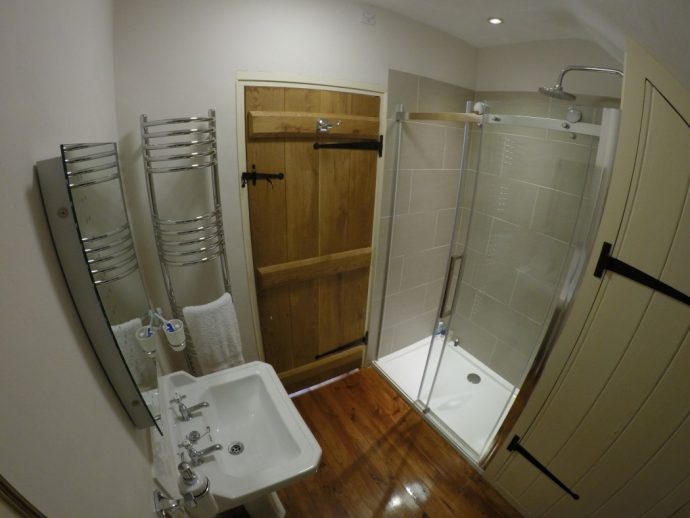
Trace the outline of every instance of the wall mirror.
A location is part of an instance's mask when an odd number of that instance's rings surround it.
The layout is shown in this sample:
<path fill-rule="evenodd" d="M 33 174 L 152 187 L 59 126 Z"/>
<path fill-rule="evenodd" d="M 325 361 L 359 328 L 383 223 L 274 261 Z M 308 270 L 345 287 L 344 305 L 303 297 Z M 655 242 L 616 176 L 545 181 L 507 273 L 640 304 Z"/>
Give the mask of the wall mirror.
<path fill-rule="evenodd" d="M 54 243 L 71 295 L 89 339 L 110 382 L 134 424 L 140 428 L 158 425 L 155 418 L 159 415 L 156 358 L 158 332 L 147 332 L 147 326 L 152 325 L 149 301 L 140 272 L 123 195 L 116 144 L 111 143 L 61 145 L 61 157 L 38 162 L 37 169 L 41 192 Z"/>

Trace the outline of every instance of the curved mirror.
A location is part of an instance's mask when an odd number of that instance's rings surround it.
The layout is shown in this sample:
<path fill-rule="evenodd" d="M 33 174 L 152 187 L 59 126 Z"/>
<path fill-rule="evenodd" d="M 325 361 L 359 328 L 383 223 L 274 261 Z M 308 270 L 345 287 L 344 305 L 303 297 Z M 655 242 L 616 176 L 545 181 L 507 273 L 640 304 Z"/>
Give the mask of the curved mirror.
<path fill-rule="evenodd" d="M 135 424 L 140 427 L 151 426 L 159 414 L 156 364 L 157 330 L 150 327 L 150 305 L 140 272 L 122 192 L 116 144 L 111 143 L 61 145 L 61 158 L 38 163 L 39 179 L 54 242 L 74 301 L 91 342 L 110 381 Z"/>

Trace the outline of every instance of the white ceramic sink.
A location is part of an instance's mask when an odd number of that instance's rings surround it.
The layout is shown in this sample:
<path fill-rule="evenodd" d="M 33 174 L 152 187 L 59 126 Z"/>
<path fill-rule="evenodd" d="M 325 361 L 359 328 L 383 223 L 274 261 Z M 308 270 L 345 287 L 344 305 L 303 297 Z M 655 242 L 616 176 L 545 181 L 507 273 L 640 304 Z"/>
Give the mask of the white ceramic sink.
<path fill-rule="evenodd" d="M 181 371 L 162 377 L 159 381 L 161 400 L 164 439 L 176 454 L 171 461 L 176 464 L 180 462 L 179 453 L 186 450 L 178 446 L 194 431 L 204 434 L 210 427 L 210 434 L 203 436 L 193 445 L 198 451 L 213 444 L 222 444 L 222 449 L 205 456 L 203 462 L 196 468 L 209 478 L 211 492 L 225 503 L 224 507 L 232 507 L 245 503 L 298 480 L 316 471 L 321 457 L 321 449 L 284 389 L 272 367 L 264 362 L 253 362 L 198 378 Z M 193 413 L 191 420 L 181 421 L 176 404 L 167 402 L 174 398 L 175 393 L 187 396 L 182 401 L 189 407 L 204 401 L 210 405 Z M 235 456 L 230 453 L 231 445 L 241 442 L 244 450 Z"/>

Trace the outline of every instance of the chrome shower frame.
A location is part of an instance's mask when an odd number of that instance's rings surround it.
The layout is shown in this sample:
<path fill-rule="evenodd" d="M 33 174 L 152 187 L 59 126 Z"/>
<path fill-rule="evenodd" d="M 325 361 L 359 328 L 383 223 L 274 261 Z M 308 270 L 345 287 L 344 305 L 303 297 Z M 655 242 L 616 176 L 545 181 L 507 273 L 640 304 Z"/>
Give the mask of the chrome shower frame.
<path fill-rule="evenodd" d="M 586 258 L 591 252 L 592 237 L 600 220 L 607 191 L 612 157 L 610 150 L 615 144 L 617 133 L 619 110 L 605 108 L 602 124 L 583 123 L 545 117 L 536 117 L 505 114 L 493 114 L 489 110 L 481 115 L 469 112 L 470 105 L 465 113 L 437 112 L 405 112 L 400 105 L 396 111 L 398 135 L 395 166 L 396 182 L 399 165 L 402 126 L 400 122 L 415 121 L 436 121 L 465 123 L 465 137 L 470 133 L 472 125 L 516 125 L 553 131 L 569 132 L 574 135 L 583 135 L 600 138 L 595 164 L 603 168 L 602 177 L 599 182 L 591 219 L 586 225 L 586 233 L 583 237 L 582 247 L 583 253 L 576 255 L 572 251 L 564 265 L 563 273 L 549 322 L 542 333 L 528 369 L 524 374 L 517 397 L 494 432 L 492 437 L 482 452 L 475 452 L 479 455 L 473 457 L 471 448 L 431 411 L 428 398 L 435 385 L 444 350 L 431 364 L 431 350 L 427 356 L 421 382 L 416 396 L 404 392 L 376 360 L 373 364 L 374 368 L 399 391 L 403 398 L 423 415 L 426 422 L 436 429 L 461 455 L 480 471 L 484 470 L 501 445 L 505 443 L 514 424 L 523 409 L 542 373 L 544 365 L 559 335 L 582 277 Z M 452 295 L 448 286 L 443 302 L 452 301 L 450 314 L 455 310 L 455 289 Z M 380 316 L 379 329 L 383 329 L 383 320 L 386 308 L 385 301 Z M 446 284 L 449 284 L 452 267 L 446 264 Z M 476 192 L 473 192 L 470 216 L 473 211 Z M 463 142 L 463 159 L 467 153 L 467 143 Z M 456 283 L 460 282 L 463 274 L 460 270 Z M 461 170 L 467 166 L 463 160 Z M 439 315 L 444 311 L 439 306 Z M 453 237 L 457 231 L 454 227 Z M 394 197 L 392 207 L 396 202 Z"/>

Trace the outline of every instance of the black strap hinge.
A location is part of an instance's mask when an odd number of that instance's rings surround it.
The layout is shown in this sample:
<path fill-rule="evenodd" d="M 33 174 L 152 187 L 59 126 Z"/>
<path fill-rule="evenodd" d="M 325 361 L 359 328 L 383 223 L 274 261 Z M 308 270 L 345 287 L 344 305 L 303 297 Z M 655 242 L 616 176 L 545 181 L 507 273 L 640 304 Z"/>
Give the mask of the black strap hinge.
<path fill-rule="evenodd" d="M 515 435 L 507 447 L 508 451 L 519 453 L 521 455 L 529 462 L 556 484 L 556 485 L 562 489 L 575 500 L 579 500 L 580 496 L 570 489 L 533 456 L 521 445 L 519 443 L 520 439 L 519 435 Z"/>
<path fill-rule="evenodd" d="M 366 150 L 376 151 L 381 158 L 383 151 L 383 135 L 380 135 L 378 140 L 367 140 L 352 142 L 347 142 L 324 144 L 318 142 L 313 144 L 314 149 L 343 149 Z"/>
<path fill-rule="evenodd" d="M 665 283 L 620 260 L 610 255 L 613 245 L 607 242 L 604 242 L 594 273 L 596 277 L 601 278 L 606 270 L 616 273 L 666 295 L 687 305 L 690 305 L 690 296 L 685 294 Z"/>

